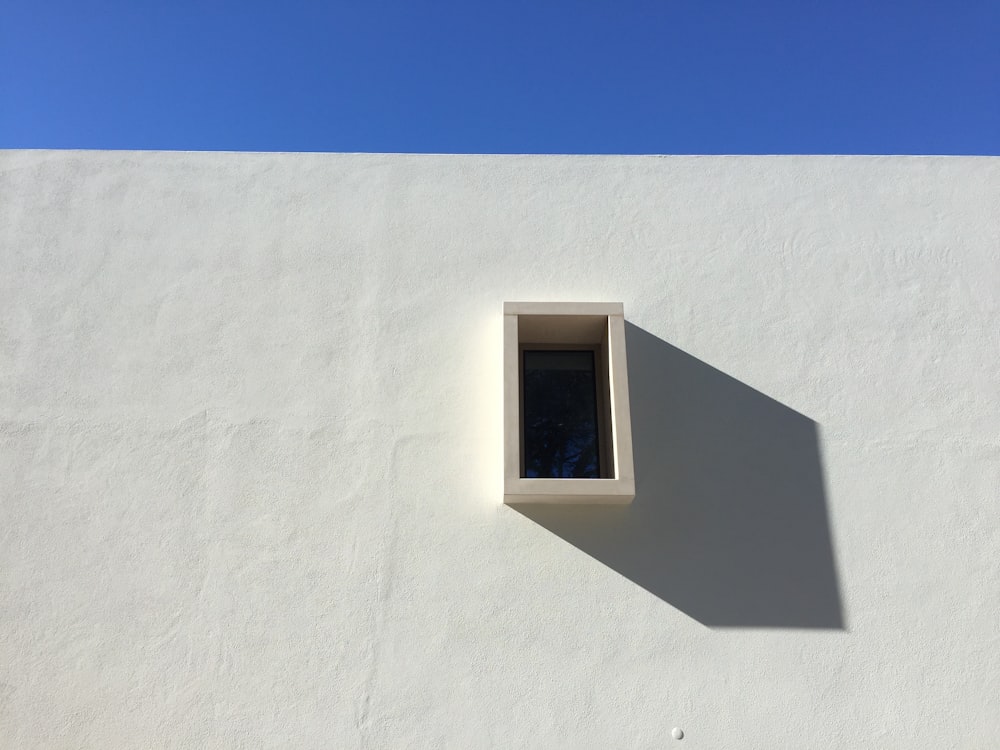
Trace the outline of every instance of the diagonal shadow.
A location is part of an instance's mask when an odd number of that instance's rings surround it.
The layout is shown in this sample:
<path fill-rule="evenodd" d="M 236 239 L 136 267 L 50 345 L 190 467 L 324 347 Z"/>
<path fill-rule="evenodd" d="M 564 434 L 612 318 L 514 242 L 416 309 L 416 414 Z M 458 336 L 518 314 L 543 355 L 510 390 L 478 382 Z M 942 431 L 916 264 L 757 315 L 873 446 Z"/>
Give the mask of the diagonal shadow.
<path fill-rule="evenodd" d="M 520 513 L 703 624 L 720 627 L 775 627 L 841 629 L 845 627 L 827 512 L 817 423 L 631 324 L 625 324 L 637 492 L 631 507 L 513 505 Z"/>

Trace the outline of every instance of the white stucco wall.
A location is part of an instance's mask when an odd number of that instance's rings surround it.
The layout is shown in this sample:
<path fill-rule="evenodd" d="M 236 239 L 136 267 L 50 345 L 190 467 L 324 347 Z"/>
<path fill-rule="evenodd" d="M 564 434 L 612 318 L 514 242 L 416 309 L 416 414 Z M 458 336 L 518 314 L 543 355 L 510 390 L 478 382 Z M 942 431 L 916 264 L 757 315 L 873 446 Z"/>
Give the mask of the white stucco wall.
<path fill-rule="evenodd" d="M 997 747 L 1000 719 L 1000 159 L 824 157 L 522 157 L 53 152 L 0 153 L 0 748 L 694 748 Z M 500 313 L 502 300 L 621 301 L 625 304 L 638 488 L 634 506 L 622 514 L 524 511 L 500 505 Z"/>

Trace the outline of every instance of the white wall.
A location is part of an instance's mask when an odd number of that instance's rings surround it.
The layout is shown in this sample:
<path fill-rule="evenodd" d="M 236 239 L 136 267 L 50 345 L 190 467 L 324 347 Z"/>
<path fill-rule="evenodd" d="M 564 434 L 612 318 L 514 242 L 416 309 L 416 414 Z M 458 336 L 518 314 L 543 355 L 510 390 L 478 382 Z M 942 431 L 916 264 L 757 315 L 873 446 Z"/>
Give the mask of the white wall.
<path fill-rule="evenodd" d="M 7 748 L 423 748 L 694 748 L 995 747 L 1000 729 L 1000 159 L 825 157 L 513 157 L 286 154 L 7 152 L 0 155 L 0 746 Z M 628 513 L 517 511 L 500 505 L 500 309 L 504 300 L 623 301 L 627 318 L 638 494 Z"/>

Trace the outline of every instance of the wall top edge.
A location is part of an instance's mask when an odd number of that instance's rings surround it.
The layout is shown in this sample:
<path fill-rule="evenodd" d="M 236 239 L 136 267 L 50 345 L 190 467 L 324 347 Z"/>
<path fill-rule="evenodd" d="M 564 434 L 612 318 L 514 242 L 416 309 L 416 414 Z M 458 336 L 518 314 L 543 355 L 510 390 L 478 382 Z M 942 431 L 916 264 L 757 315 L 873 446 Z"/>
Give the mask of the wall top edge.
<path fill-rule="evenodd" d="M 741 153 L 542 153 L 528 152 L 512 153 L 490 152 L 342 151 L 304 150 L 282 151 L 214 149 L 154 148 L 144 149 L 110 148 L 17 147 L 0 149 L 0 154 L 36 154 L 181 155 L 281 156 L 294 157 L 412 157 L 417 159 L 430 158 L 564 159 L 577 160 L 591 159 L 608 160 L 624 159 L 633 160 L 840 160 L 917 160 L 1000 159 L 1000 154 L 905 154 L 771 153 L 763 154 Z"/>

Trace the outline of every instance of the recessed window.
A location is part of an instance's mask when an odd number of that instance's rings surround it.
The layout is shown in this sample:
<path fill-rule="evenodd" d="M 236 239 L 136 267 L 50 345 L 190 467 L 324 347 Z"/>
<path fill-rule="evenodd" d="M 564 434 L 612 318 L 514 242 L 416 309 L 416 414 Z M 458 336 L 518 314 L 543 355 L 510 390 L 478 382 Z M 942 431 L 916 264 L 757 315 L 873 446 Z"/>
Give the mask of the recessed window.
<path fill-rule="evenodd" d="M 504 303 L 504 347 L 505 503 L 628 503 L 634 496 L 634 487 L 622 305 L 615 303 Z"/>
<path fill-rule="evenodd" d="M 591 349 L 522 349 L 522 416 L 522 478 L 601 478 L 601 433 L 599 428 L 598 385 L 595 351 Z"/>

